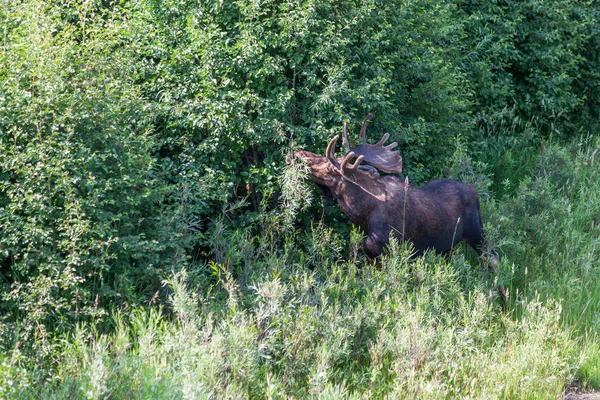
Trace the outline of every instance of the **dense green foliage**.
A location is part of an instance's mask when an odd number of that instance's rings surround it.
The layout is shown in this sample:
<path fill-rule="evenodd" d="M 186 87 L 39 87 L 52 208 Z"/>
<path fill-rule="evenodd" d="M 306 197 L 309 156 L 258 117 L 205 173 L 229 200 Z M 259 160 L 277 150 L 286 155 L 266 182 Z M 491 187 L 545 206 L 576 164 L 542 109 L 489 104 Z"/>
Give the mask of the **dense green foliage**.
<path fill-rule="evenodd" d="M 600 127 L 600 7 L 596 2 L 571 0 L 397 1 L 307 0 L 303 1 L 137 0 L 128 2 L 0 1 L 0 307 L 1 389 L 16 397 L 58 394 L 65 397 L 123 397 L 130 386 L 149 396 L 180 396 L 236 394 L 263 397 L 275 392 L 295 396 L 327 392 L 357 395 L 456 396 L 463 386 L 475 397 L 557 393 L 576 375 L 583 382 L 600 387 L 600 256 L 600 187 L 598 141 L 591 135 Z M 374 135 L 389 131 L 401 150 L 407 175 L 417 184 L 441 175 L 466 180 L 479 188 L 490 243 L 503 254 L 500 277 L 512 294 L 508 305 L 486 296 L 492 284 L 470 254 L 457 254 L 450 263 L 434 258 L 410 264 L 396 248 L 377 271 L 366 265 L 358 247 L 362 234 L 351 229 L 337 210 L 319 202 L 289 154 L 299 147 L 322 153 L 328 140 L 349 120 L 354 134 L 368 111 L 375 115 L 369 131 Z M 545 381 L 549 386 L 527 386 L 528 379 Z M 184 341 L 199 354 L 175 344 Z M 196 363 L 202 352 L 212 356 Z M 199 379 L 203 388 L 189 387 Z"/>

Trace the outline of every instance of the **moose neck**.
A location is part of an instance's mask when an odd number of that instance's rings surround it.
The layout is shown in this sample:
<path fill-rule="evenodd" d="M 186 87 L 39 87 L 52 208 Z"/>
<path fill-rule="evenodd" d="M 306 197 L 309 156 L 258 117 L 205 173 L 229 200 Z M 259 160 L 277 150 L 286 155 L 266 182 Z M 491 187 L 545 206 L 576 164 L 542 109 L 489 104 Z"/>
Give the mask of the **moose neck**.
<path fill-rule="evenodd" d="M 332 187 L 330 189 L 341 209 L 351 222 L 360 226 L 365 232 L 368 227 L 368 220 L 367 216 L 377 207 L 382 204 L 385 200 L 380 198 L 357 185 L 344 179 Z"/>

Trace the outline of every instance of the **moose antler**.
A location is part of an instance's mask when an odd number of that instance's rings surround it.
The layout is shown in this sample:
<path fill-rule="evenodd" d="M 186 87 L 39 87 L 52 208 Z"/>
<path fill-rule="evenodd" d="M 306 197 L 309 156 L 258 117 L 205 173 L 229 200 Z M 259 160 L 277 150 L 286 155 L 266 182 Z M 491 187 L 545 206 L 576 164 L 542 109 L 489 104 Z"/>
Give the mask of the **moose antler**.
<path fill-rule="evenodd" d="M 331 164 L 335 167 L 344 178 L 360 187 L 365 191 L 381 201 L 386 201 L 387 195 L 386 187 L 381 185 L 377 179 L 380 176 L 376 169 L 370 166 L 365 166 L 361 164 L 365 158 L 363 155 L 359 155 L 352 165 L 350 161 L 357 155 L 352 151 L 346 154 L 340 163 L 335 157 L 335 148 L 339 135 L 337 135 L 330 140 L 326 150 L 326 157 Z"/>
<path fill-rule="evenodd" d="M 389 133 L 385 133 L 380 141 L 375 144 L 368 144 L 366 140 L 366 130 L 369 122 L 373 115 L 369 112 L 360 130 L 360 145 L 354 148 L 350 148 L 347 136 L 347 124 L 344 124 L 343 131 L 343 135 L 344 145 L 348 153 L 353 152 L 355 156 L 362 156 L 365 162 L 383 172 L 388 173 L 398 174 L 402 172 L 402 159 L 400 155 L 397 151 L 392 151 L 398 144 L 394 142 L 386 146 L 382 145 L 389 139 Z"/>
<path fill-rule="evenodd" d="M 327 147 L 326 152 L 326 157 L 330 163 L 334 165 L 343 176 L 349 177 L 353 174 L 357 172 L 359 167 L 361 163 L 365 158 L 363 155 L 359 155 L 353 165 L 348 165 L 349 161 L 355 157 L 355 153 L 351 151 L 345 155 L 341 163 L 335 158 L 335 148 L 339 135 L 337 135 L 331 139 Z"/>
<path fill-rule="evenodd" d="M 335 149 L 336 143 L 339 137 L 339 135 L 337 135 L 332 138 L 328 144 L 326 151 L 326 157 L 332 165 L 333 164 L 338 170 L 340 169 L 340 165 L 336 158 L 335 157 Z"/>
<path fill-rule="evenodd" d="M 351 159 L 355 157 L 355 153 L 353 152 L 349 152 L 344 158 L 341 164 L 341 168 L 343 172 L 347 172 L 352 173 L 356 172 L 360 164 L 363 160 L 364 156 L 360 155 L 352 165 L 348 165 L 348 163 Z"/>

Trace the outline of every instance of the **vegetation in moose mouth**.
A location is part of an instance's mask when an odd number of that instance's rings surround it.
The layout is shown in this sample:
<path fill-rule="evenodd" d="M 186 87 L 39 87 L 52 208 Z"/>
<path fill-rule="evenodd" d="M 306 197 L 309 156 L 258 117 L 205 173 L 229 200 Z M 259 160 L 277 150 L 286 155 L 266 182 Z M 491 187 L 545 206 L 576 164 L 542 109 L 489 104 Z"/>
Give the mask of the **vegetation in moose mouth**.
<path fill-rule="evenodd" d="M 177 0 L 85 1 L 0 0 L 0 399 L 125 398 L 559 398 L 574 390 L 597 391 L 600 385 L 600 141 L 596 134 L 600 127 L 600 4 L 591 1 L 555 0 L 452 1 L 446 0 L 376 1 Z M 362 118 L 373 111 L 368 131 L 385 133 L 379 142 L 366 139 L 367 124 L 342 124 Z M 494 272 L 487 269 L 488 257 L 494 250 L 501 256 Z M 324 202 L 317 194 L 321 190 L 339 204 Z M 335 144 L 342 144 L 344 156 L 335 157 Z M 495 287 L 504 287 L 505 300 Z"/>

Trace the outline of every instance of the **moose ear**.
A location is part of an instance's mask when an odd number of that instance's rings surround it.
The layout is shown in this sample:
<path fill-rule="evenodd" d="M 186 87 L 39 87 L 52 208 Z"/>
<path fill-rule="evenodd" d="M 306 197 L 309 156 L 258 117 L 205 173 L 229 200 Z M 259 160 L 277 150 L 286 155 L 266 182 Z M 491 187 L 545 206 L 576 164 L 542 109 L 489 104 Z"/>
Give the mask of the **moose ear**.
<path fill-rule="evenodd" d="M 340 170 L 343 178 L 348 181 L 361 188 L 365 192 L 380 201 L 387 201 L 387 192 L 386 185 L 380 181 L 380 176 L 377 170 L 370 166 L 360 165 L 364 158 L 363 155 L 358 156 L 353 164 L 349 166 L 349 161 L 356 155 L 352 152 L 351 152 L 345 156 L 340 165 Z"/>
<path fill-rule="evenodd" d="M 379 174 L 376 172 L 362 170 L 358 169 L 356 173 L 352 174 L 344 174 L 343 177 L 354 184 L 359 187 L 365 192 L 378 200 L 383 202 L 387 201 L 388 195 L 386 187 L 379 179 Z"/>

